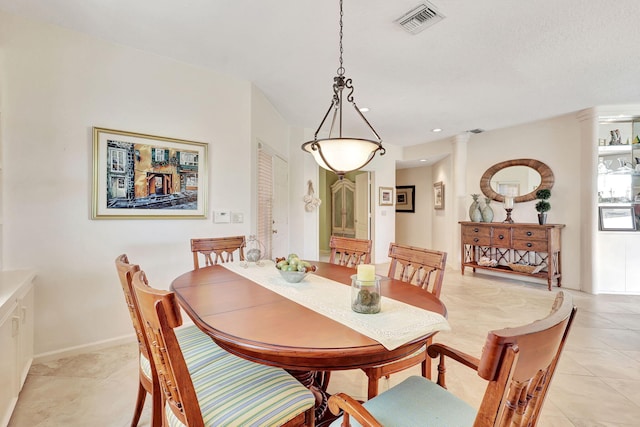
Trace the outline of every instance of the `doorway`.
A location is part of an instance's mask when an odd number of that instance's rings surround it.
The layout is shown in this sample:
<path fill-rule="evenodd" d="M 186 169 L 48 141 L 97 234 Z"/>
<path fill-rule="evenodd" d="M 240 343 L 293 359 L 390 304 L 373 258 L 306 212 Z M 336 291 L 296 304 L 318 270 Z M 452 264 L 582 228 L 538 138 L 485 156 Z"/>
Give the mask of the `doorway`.
<path fill-rule="evenodd" d="M 273 259 L 273 254 L 287 254 L 288 245 L 288 163 L 278 155 L 264 143 L 258 142 L 258 200 L 256 238 L 264 247 L 263 258 Z"/>
<path fill-rule="evenodd" d="M 355 236 L 357 238 L 366 239 L 370 239 L 372 235 L 371 194 L 371 172 L 363 171 L 356 171 L 346 174 L 345 178 L 355 183 L 354 198 L 350 208 L 350 212 L 340 217 L 347 217 L 354 218 Z M 329 241 L 332 231 L 333 224 L 332 213 L 332 192 L 331 188 L 338 180 L 337 176 L 331 172 L 321 168 L 319 170 L 319 196 L 322 201 L 319 211 L 319 235 L 318 244 L 321 257 L 327 257 L 330 251 L 329 246 Z M 354 237 L 353 233 L 352 235 L 348 237 Z"/>

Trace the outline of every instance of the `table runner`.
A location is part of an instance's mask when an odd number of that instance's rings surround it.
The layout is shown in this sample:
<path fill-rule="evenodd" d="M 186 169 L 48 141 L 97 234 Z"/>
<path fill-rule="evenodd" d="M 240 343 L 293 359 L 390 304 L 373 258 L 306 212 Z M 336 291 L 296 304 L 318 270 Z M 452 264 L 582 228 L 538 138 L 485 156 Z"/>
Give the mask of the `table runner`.
<path fill-rule="evenodd" d="M 289 283 L 282 278 L 272 261 L 261 261 L 262 267 L 252 263 L 234 262 L 221 264 L 226 268 L 286 298 L 313 310 L 377 341 L 390 351 L 414 339 L 432 332 L 450 330 L 448 322 L 442 315 L 382 296 L 380 312 L 375 314 L 361 314 L 351 310 L 350 287 L 314 274 L 308 274 L 301 283 Z"/>

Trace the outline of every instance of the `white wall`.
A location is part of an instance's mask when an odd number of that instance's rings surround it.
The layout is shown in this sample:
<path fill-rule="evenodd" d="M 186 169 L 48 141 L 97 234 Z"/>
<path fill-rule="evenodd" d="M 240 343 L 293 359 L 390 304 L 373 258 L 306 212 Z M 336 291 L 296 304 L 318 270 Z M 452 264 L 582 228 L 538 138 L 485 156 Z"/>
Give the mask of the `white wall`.
<path fill-rule="evenodd" d="M 399 244 L 409 245 L 419 247 L 436 249 L 432 247 L 434 210 L 433 211 L 432 183 L 432 170 L 431 166 L 423 166 L 414 168 L 398 169 L 396 172 L 396 186 L 400 186 L 411 185 L 415 186 L 415 212 L 396 212 L 395 216 L 396 220 L 396 231 L 395 242 Z"/>
<path fill-rule="evenodd" d="M 552 207 L 548 214 L 548 222 L 567 225 L 562 232 L 562 248 L 563 288 L 582 289 L 580 250 L 581 241 L 580 226 L 582 205 L 581 194 L 583 184 L 580 177 L 580 152 L 581 148 L 580 133 L 580 124 L 574 113 L 553 118 L 478 134 L 472 135 L 467 145 L 466 188 L 468 192 L 467 207 L 472 203 L 471 194 L 476 193 L 481 194 L 479 182 L 482 175 L 490 166 L 503 161 L 521 158 L 532 158 L 546 163 L 553 171 L 555 180 L 550 201 Z M 534 208 L 535 201 L 516 204 L 512 213 L 513 220 L 518 223 L 537 223 L 537 213 Z M 494 222 L 503 221 L 506 216 L 500 204 L 493 202 L 492 206 L 495 214 Z M 464 212 L 459 220 L 469 220 Z"/>
<path fill-rule="evenodd" d="M 4 269 L 35 268 L 38 273 L 36 284 L 36 355 L 131 334 L 131 325 L 117 280 L 113 261 L 118 254 L 125 252 L 148 273 L 152 285 L 166 289 L 174 277 L 192 267 L 189 238 L 206 236 L 248 234 L 253 221 L 251 205 L 252 160 L 251 83 L 144 52 L 108 43 L 69 31 L 0 13 L 0 37 L 3 57 L 1 102 L 4 169 Z M 209 209 L 227 209 L 245 213 L 243 224 L 214 224 L 209 220 L 90 220 L 92 126 L 97 126 L 205 142 L 209 143 Z M 283 132 L 271 131 L 254 137 L 270 138 Z"/>

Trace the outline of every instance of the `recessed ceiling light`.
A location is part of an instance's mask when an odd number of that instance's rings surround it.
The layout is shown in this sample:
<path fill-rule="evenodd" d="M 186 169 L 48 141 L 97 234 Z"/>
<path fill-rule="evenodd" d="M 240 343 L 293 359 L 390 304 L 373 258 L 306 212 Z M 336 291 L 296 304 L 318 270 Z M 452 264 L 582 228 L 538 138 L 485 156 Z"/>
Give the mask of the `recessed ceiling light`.
<path fill-rule="evenodd" d="M 418 161 L 423 162 L 427 162 L 427 159 L 421 159 Z"/>
<path fill-rule="evenodd" d="M 438 133 L 436 132 L 440 132 L 443 130 L 440 128 L 435 128 L 431 130 L 433 131 L 432 132 Z"/>
<path fill-rule="evenodd" d="M 366 107 L 361 107 L 363 108 L 359 108 L 359 111 L 363 112 L 367 112 L 371 110 L 370 109 Z"/>

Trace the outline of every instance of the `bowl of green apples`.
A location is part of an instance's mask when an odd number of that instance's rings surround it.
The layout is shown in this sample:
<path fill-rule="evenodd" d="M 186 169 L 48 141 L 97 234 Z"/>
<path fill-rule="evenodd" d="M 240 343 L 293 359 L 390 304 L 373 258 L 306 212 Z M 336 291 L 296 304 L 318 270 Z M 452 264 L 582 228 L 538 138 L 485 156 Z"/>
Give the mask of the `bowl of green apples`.
<path fill-rule="evenodd" d="M 284 279 L 288 282 L 293 283 L 299 283 L 306 277 L 308 273 L 316 271 L 317 267 L 309 262 L 301 259 L 294 252 L 285 257 L 280 257 L 275 259 L 276 264 L 276 268 Z"/>

